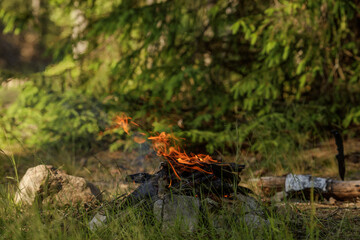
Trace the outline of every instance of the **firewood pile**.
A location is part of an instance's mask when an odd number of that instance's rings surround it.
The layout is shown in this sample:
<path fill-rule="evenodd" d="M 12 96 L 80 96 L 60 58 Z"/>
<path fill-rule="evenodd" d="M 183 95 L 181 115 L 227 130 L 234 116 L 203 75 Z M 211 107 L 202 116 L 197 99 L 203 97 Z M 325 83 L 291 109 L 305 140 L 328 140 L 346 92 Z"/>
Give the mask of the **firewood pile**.
<path fill-rule="evenodd" d="M 127 179 L 136 183 L 141 183 L 141 185 L 124 199 L 124 202 L 134 204 L 146 198 L 152 198 L 156 197 L 158 193 L 170 192 L 174 194 L 179 194 L 189 196 L 197 196 L 200 198 L 208 197 L 214 199 L 218 199 L 222 197 L 232 198 L 230 197 L 238 192 L 247 192 L 247 189 L 239 186 L 240 178 L 238 174 L 243 170 L 245 166 L 233 163 L 202 164 L 204 172 L 196 170 L 188 171 L 183 171 L 180 175 L 180 179 L 174 174 L 166 163 L 162 163 L 159 171 L 152 175 L 145 173 L 141 173 L 129 175 Z"/>

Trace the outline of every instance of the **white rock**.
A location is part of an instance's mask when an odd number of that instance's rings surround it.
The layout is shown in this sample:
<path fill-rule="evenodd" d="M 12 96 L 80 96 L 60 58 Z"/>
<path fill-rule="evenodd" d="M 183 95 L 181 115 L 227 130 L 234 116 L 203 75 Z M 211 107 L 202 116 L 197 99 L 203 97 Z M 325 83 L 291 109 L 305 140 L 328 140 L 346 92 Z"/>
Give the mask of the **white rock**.
<path fill-rule="evenodd" d="M 50 173 L 50 168 L 51 170 L 52 166 L 41 165 L 34 167 L 27 170 L 25 174 L 21 180 L 17 191 L 14 199 L 15 203 L 19 203 L 22 202 L 22 203 L 31 205 L 34 201 L 36 194 L 41 191 L 40 190 L 41 186 L 45 181 Z"/>
<path fill-rule="evenodd" d="M 241 194 L 237 194 L 236 196 L 237 204 L 240 204 L 242 207 L 245 213 L 260 212 L 262 212 L 262 210 L 261 206 L 258 201 L 254 198 L 250 196 L 248 196 Z"/>

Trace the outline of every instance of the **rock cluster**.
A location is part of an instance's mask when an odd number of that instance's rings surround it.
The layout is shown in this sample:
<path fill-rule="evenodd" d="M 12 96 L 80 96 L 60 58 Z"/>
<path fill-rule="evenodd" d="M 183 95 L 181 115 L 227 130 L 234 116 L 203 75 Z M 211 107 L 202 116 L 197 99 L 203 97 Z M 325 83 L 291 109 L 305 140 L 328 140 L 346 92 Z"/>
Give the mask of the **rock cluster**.
<path fill-rule="evenodd" d="M 86 181 L 84 178 L 75 176 L 68 175 L 64 171 L 57 169 L 50 165 L 39 165 L 33 168 L 29 168 L 21 180 L 14 199 L 15 203 L 27 205 L 31 205 L 36 201 L 40 204 L 53 204 L 60 207 L 65 205 L 78 206 L 90 206 L 100 200 L 101 200 L 101 193 L 99 189 L 91 183 Z"/>

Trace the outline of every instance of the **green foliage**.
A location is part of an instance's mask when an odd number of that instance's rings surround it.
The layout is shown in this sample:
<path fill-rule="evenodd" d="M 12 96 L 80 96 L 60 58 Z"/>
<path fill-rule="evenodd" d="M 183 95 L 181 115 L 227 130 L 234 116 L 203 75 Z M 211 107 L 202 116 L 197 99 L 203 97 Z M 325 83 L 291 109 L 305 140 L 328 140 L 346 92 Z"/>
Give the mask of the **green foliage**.
<path fill-rule="evenodd" d="M 360 30 L 358 13 L 360 9 L 359 2 L 329 0 L 261 1 L 211 1 L 203 0 L 190 2 L 185 0 L 152 2 L 127 0 L 119 1 L 80 1 L 52 0 L 45 5 L 48 31 L 44 31 L 44 44 L 54 55 L 54 64 L 41 73 L 44 79 L 43 94 L 32 96 L 38 101 L 64 106 L 61 100 L 46 92 L 53 87 L 53 83 L 60 85 L 63 91 L 70 89 L 104 100 L 108 107 L 106 113 L 125 112 L 141 121 L 147 130 L 154 130 L 164 125 L 177 135 L 185 137 L 195 144 L 205 146 L 208 151 L 250 143 L 252 150 L 264 152 L 271 150 L 289 150 L 298 146 L 305 146 L 309 139 L 318 139 L 327 136 L 326 130 L 334 127 L 349 128 L 359 125 L 360 80 L 359 49 Z M 70 16 L 75 10 L 81 12 L 87 21 L 87 28 L 76 38 L 72 37 L 74 23 Z M 5 114 L 14 117 L 17 125 L 22 121 L 38 121 L 44 117 L 42 111 L 32 114 L 31 120 L 9 110 Z M 72 49 L 80 40 L 88 43 L 87 51 L 78 57 L 73 54 Z M 57 137 L 46 133 L 46 127 L 41 127 L 43 136 L 40 141 L 54 141 Z M 96 132 L 95 121 L 91 121 L 91 127 L 87 125 L 80 132 Z M 15 107 L 21 112 L 27 111 L 24 103 Z M 79 116 L 74 113 L 71 121 L 78 121 Z M 3 14 L 0 18 L 8 25 L 7 17 Z M 9 11 L 8 15 L 14 17 L 18 13 Z M 21 132 L 29 130 L 18 129 L 17 137 Z M 48 122 L 57 118 L 46 117 Z M 65 133 L 65 129 L 53 131 Z M 81 121 L 73 124 L 80 127 Z"/>
<path fill-rule="evenodd" d="M 26 26 L 24 26 L 31 18 L 31 12 L 30 1 L 15 0 L 13 1 L 0 1 L 0 18 L 2 22 L 3 22 L 5 26 L 3 30 L 5 34 L 6 33 L 13 31 L 17 34 Z"/>
<path fill-rule="evenodd" d="M 69 146 L 75 144 L 79 147 L 86 147 L 93 142 L 98 133 L 100 128 L 105 126 L 106 116 L 100 103 L 94 99 L 85 96 L 75 91 L 68 91 L 63 94 L 51 91 L 46 91 L 30 82 L 24 85 L 18 98 L 5 112 L 5 117 L 1 120 L 6 134 L 1 136 L 3 140 L 6 137 L 13 139 L 10 137 L 20 140 L 27 145 L 35 147 L 53 146 L 60 143 Z"/>
<path fill-rule="evenodd" d="M 356 104 L 359 100 L 358 87 L 358 70 L 359 31 L 354 29 L 358 20 L 354 17 L 360 7 L 349 2 L 325 0 L 323 1 L 282 1 L 266 9 L 263 16 L 248 16 L 240 18 L 232 27 L 234 33 L 242 31 L 245 37 L 251 44 L 251 48 L 257 51 L 258 61 L 252 65 L 253 71 L 249 72 L 242 80 L 235 84 L 232 90 L 236 99 L 243 99 L 245 110 L 258 112 L 255 122 L 261 123 L 260 129 L 267 125 L 280 133 L 273 137 L 274 147 L 280 142 L 276 139 L 283 130 L 308 136 L 321 134 L 321 128 L 327 128 L 333 126 L 340 126 L 349 127 L 351 123 L 357 124 L 358 118 L 358 110 Z M 270 117 L 275 113 L 282 113 L 281 119 Z M 299 143 L 298 139 L 290 134 L 291 138 Z M 280 124 L 272 125 L 275 120 Z M 265 116 L 266 123 L 262 122 Z"/>

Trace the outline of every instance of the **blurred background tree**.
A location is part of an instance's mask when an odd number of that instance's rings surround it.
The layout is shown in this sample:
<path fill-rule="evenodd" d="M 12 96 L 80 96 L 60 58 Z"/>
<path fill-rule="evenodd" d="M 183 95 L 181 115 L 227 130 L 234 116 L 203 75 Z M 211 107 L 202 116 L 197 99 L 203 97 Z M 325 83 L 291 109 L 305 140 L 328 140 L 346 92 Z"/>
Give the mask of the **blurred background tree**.
<path fill-rule="evenodd" d="M 358 133 L 360 121 L 360 54 L 360 2 L 335 0 L 297 0 L 249 1 L 201 0 L 197 1 L 121 0 L 112 1 L 100 0 L 0 0 L 0 17 L 3 33 L 0 37 L 0 78 L 2 85 L 0 92 L 2 127 L 1 139 L 6 139 L 8 143 L 20 142 L 30 147 L 65 145 L 72 143 L 83 148 L 99 144 L 112 145 L 117 140 L 106 135 L 99 140 L 98 132 L 104 129 L 113 115 L 122 111 L 133 117 L 149 131 L 171 131 L 191 142 L 189 146 L 212 153 L 216 150 L 233 152 L 242 149 L 265 153 L 270 151 L 285 152 L 310 146 L 322 139 L 330 136 L 329 129 L 338 128 L 351 137 Z"/>

